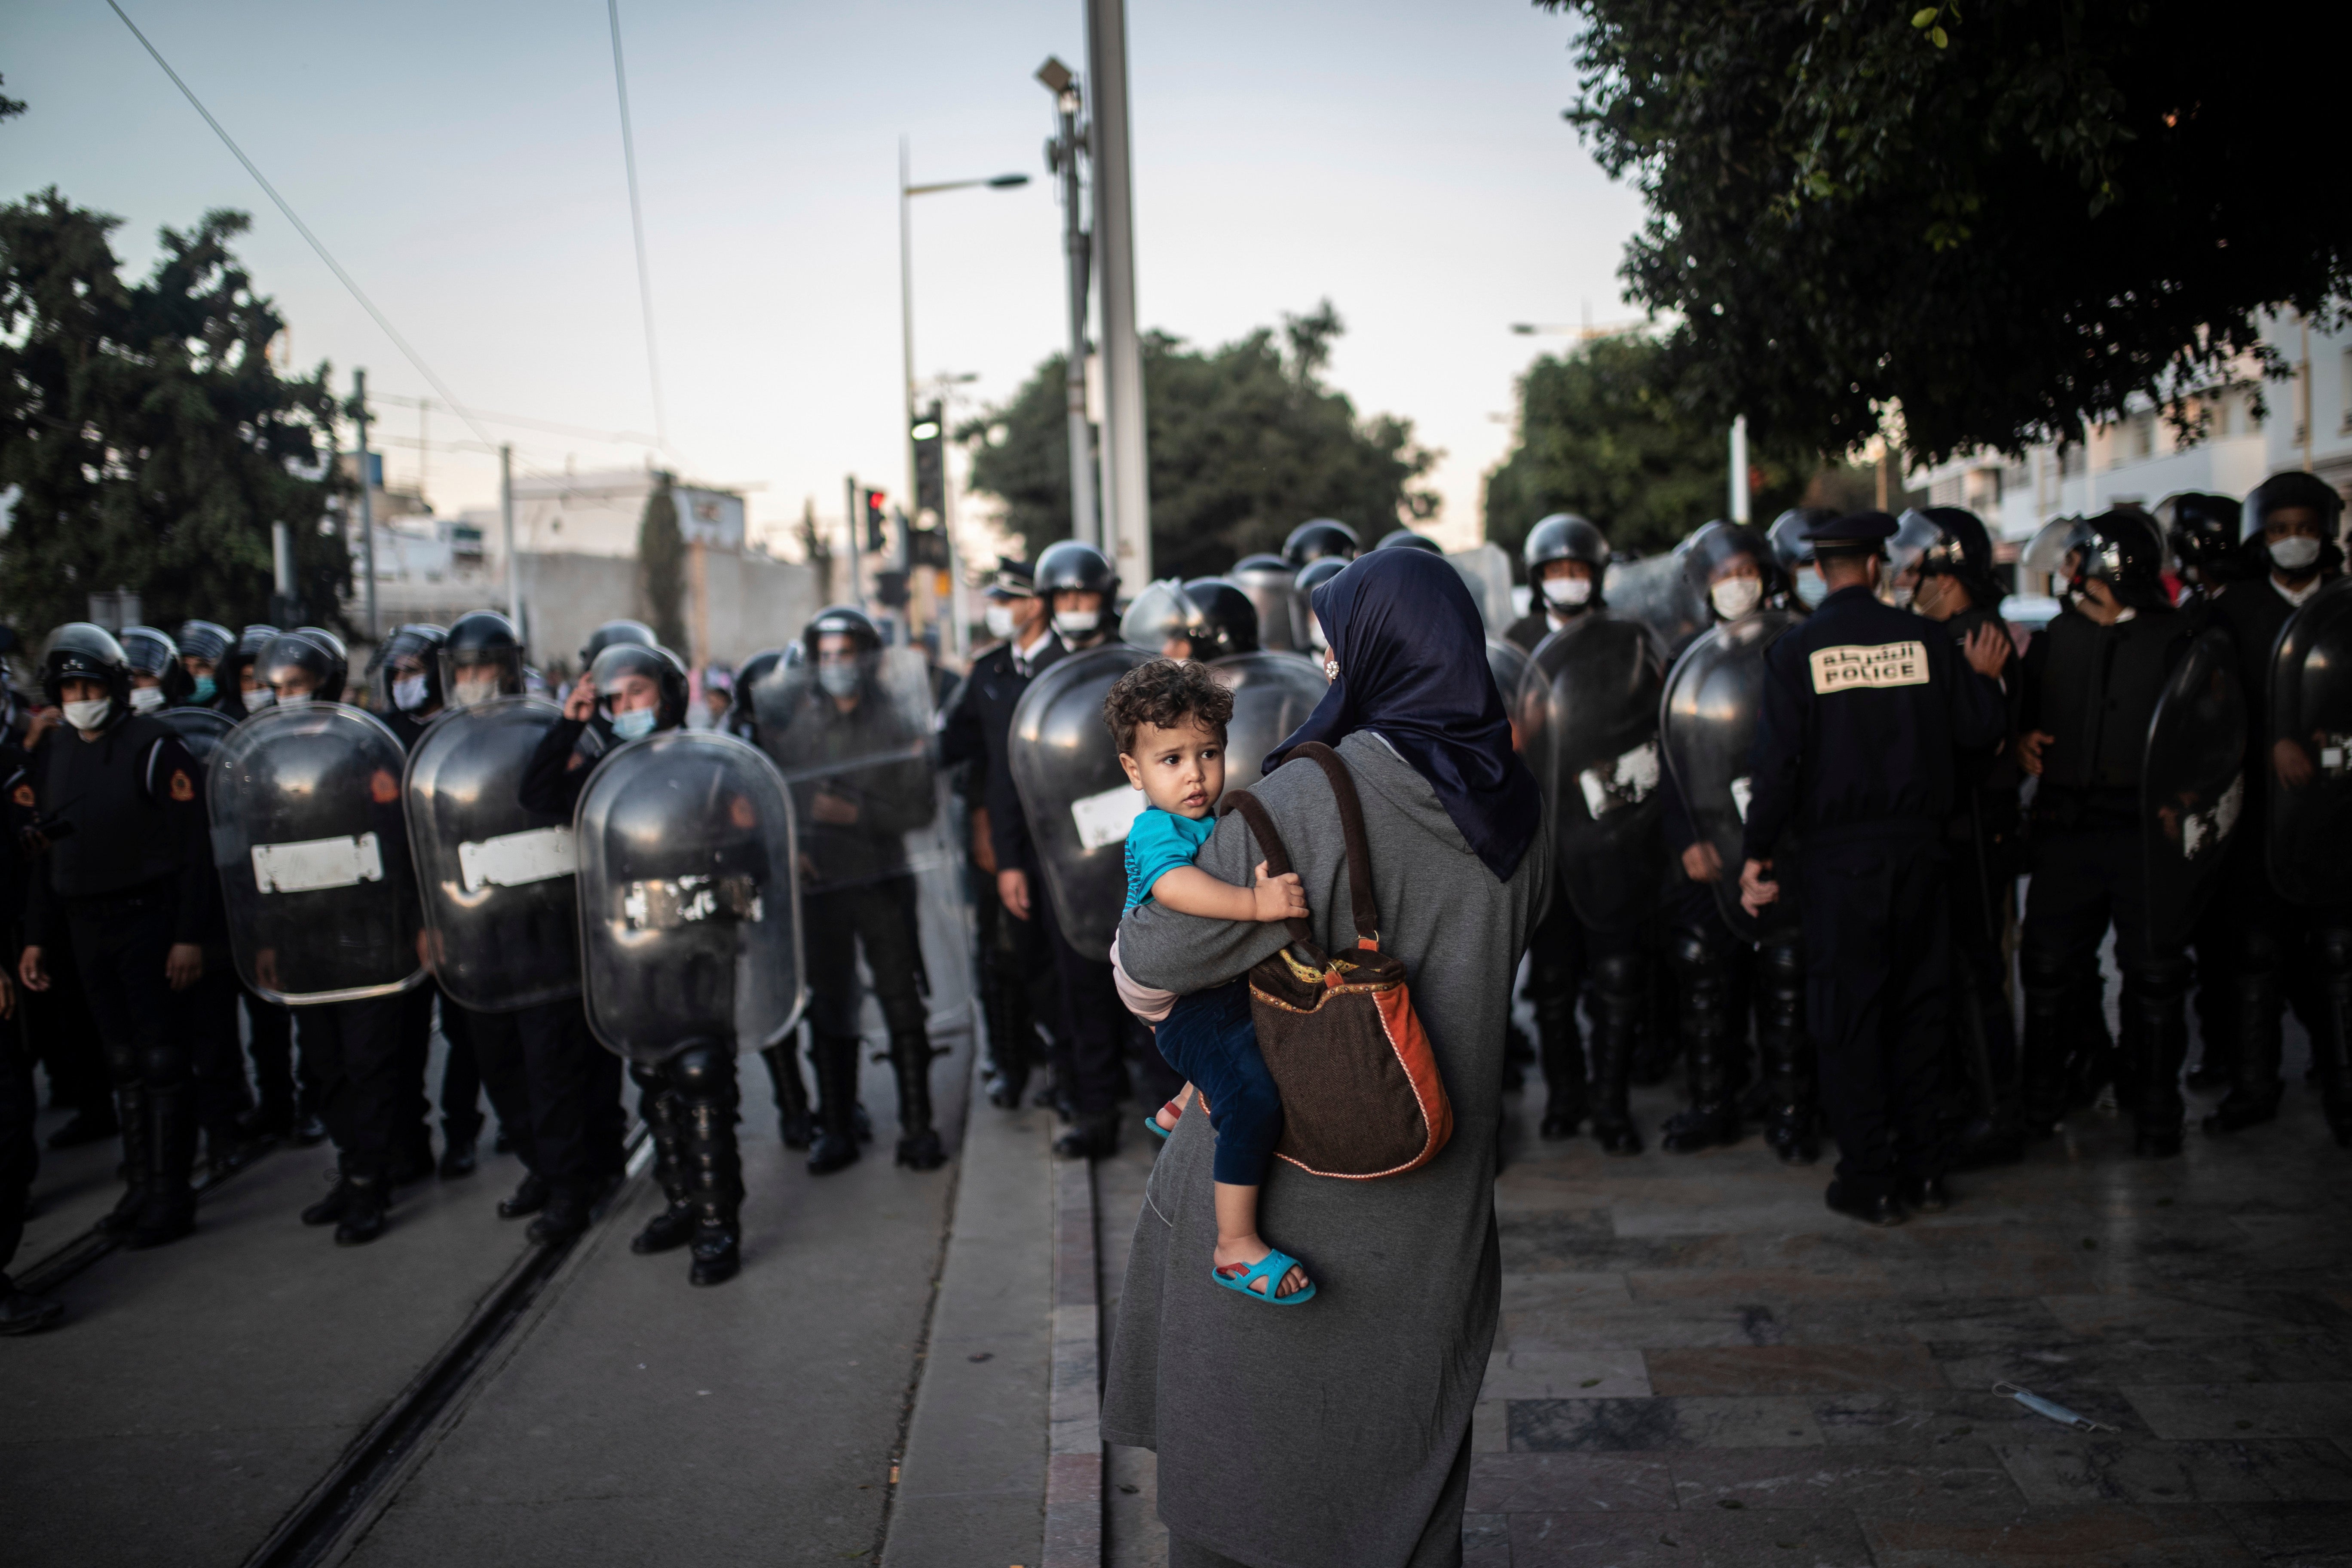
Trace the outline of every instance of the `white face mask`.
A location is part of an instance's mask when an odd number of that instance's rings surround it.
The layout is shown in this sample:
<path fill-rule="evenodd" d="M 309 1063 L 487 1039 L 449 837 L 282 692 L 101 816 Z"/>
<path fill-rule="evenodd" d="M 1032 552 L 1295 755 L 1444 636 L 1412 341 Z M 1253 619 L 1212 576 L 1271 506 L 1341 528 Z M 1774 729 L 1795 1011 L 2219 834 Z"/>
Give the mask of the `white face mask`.
<path fill-rule="evenodd" d="M 1827 585 L 1816 570 L 1799 573 L 1795 579 L 1795 591 L 1800 601 L 1808 607 L 1818 607 L 1828 596 Z"/>
<path fill-rule="evenodd" d="M 257 688 L 244 693 L 242 698 L 244 705 L 248 712 L 257 711 L 272 704 L 275 700 L 275 692 L 267 688 Z"/>
<path fill-rule="evenodd" d="M 412 711 L 424 705 L 427 698 L 428 680 L 423 673 L 395 678 L 392 687 L 393 700 L 395 707 L 402 711 Z"/>
<path fill-rule="evenodd" d="M 310 704 L 313 700 L 313 693 L 305 691 L 280 695 L 277 700 L 278 706 L 298 706 Z"/>
<path fill-rule="evenodd" d="M 1065 637 L 1084 637 L 1091 636 L 1098 629 L 1101 618 L 1100 612 L 1061 611 L 1055 613 L 1053 618 L 1055 630 Z"/>
<path fill-rule="evenodd" d="M 468 707 L 488 702 L 499 695 L 497 677 L 469 679 L 460 678 L 455 687 L 456 700 L 458 706 Z"/>
<path fill-rule="evenodd" d="M 1759 580 L 1745 577 L 1731 577 L 1712 584 L 1709 590 L 1710 600 L 1717 615 L 1727 621 L 1737 621 L 1752 613 L 1760 601 L 1762 590 Z"/>
<path fill-rule="evenodd" d="M 142 714 L 152 712 L 162 709 L 165 702 L 164 695 L 160 687 L 134 687 L 128 697 L 132 712 Z"/>
<path fill-rule="evenodd" d="M 1547 579 L 1542 585 L 1545 598 L 1553 607 L 1570 608 L 1585 605 L 1591 600 L 1593 584 L 1590 578 L 1581 577 Z"/>
<path fill-rule="evenodd" d="M 2307 570 L 2318 561 L 2322 548 L 2321 542 L 2313 538 L 2296 535 L 2272 542 L 2267 549 L 2273 565 L 2280 570 L 2291 574 Z"/>
<path fill-rule="evenodd" d="M 858 690 L 861 671 L 854 665 L 821 665 L 817 673 L 819 685 L 829 695 L 836 699 L 849 698 Z"/>
<path fill-rule="evenodd" d="M 77 731 L 85 732 L 95 731 L 104 725 L 112 710 L 112 700 L 110 697 L 90 700 L 68 701 L 62 704 L 63 714 L 68 723 Z"/>
<path fill-rule="evenodd" d="M 1011 607 L 1005 604 L 992 602 L 986 607 L 984 613 L 985 625 L 991 636 L 1000 640 L 1012 640 L 1016 629 L 1016 623 Z"/>
<path fill-rule="evenodd" d="M 656 709 L 649 707 L 632 710 L 614 714 L 611 720 L 613 731 L 617 737 L 625 741 L 633 740 L 652 733 L 656 724 L 657 715 Z"/>
<path fill-rule="evenodd" d="M 1916 599 L 1916 585 L 1902 584 L 1888 586 L 1885 595 L 1885 602 L 1895 608 L 1909 608 Z"/>

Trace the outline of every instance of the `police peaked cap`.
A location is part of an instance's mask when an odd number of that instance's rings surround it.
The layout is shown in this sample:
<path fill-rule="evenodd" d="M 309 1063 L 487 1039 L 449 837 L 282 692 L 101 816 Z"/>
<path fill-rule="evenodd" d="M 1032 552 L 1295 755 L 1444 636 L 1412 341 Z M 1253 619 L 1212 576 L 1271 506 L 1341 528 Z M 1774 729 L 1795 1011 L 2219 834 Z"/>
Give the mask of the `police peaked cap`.
<path fill-rule="evenodd" d="M 1881 546 L 1898 532 L 1899 524 L 1894 516 L 1883 510 L 1863 510 L 1837 516 L 1823 510 L 1808 523 L 1804 536 L 1818 550 L 1826 547 L 1833 550 Z"/>
<path fill-rule="evenodd" d="M 1000 556 L 991 581 L 985 592 L 987 597 L 1000 599 L 1034 597 L 1036 594 L 1034 568 L 1029 562 L 1011 557 Z"/>

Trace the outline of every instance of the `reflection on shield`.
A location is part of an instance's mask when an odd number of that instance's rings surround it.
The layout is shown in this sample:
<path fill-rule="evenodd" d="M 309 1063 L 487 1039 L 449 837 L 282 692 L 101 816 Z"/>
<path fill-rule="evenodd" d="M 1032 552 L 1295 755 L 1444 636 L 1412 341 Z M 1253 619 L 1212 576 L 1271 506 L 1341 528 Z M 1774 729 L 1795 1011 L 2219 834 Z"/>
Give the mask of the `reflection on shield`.
<path fill-rule="evenodd" d="M 1128 784 L 1102 710 L 1106 696 L 1120 677 L 1158 655 L 1126 644 L 1112 644 L 1067 657 L 1041 672 L 1024 693 L 1013 717 L 1007 760 L 1024 809 L 1043 877 L 1064 936 L 1079 953 L 1106 963 L 1125 898 L 1125 836 L 1144 804 L 1143 795 Z"/>
<path fill-rule="evenodd" d="M 1255 653 L 1232 656 L 1207 666 L 1213 677 L 1234 694 L 1234 711 L 1228 725 L 1224 789 L 1229 792 L 1258 783 L 1263 758 L 1302 723 L 1329 688 L 1318 666 L 1299 655 L 1286 653 Z"/>
<path fill-rule="evenodd" d="M 477 1012 L 509 1011 L 578 994 L 579 989 L 574 843 L 570 818 L 530 812 L 518 799 L 523 768 L 561 710 L 547 700 L 517 696 L 445 713 L 425 731 L 410 757 L 404 792 L 435 977 L 448 998 Z"/>
<path fill-rule="evenodd" d="M 1604 602 L 1612 615 L 1639 623 L 1648 629 L 1661 660 L 1673 656 L 1709 626 L 1711 617 L 1704 591 L 1694 585 L 1681 558 L 1669 553 L 1631 561 L 1612 561 L 1606 569 L 1602 591 Z"/>
<path fill-rule="evenodd" d="M 2347 868 L 2352 868 L 2352 577 L 2329 582 L 2290 617 L 2273 651 L 2270 687 L 2272 734 L 2265 738 L 2273 764 L 2265 768 L 2270 808 L 2268 856 L 2273 880 L 2284 898 L 2311 906 L 2345 900 Z M 2297 783 L 2289 784 L 2277 764 L 2300 752 Z"/>
<path fill-rule="evenodd" d="M 928 1031 L 935 1035 L 971 1028 L 971 929 L 964 890 L 962 847 L 967 840 L 961 804 L 934 766 L 930 682 L 920 655 L 906 647 L 866 654 L 853 696 L 839 700 L 824 690 L 814 661 L 778 666 L 752 692 L 760 739 L 791 791 L 795 807 L 803 914 L 814 931 L 825 922 L 902 921 L 911 942 L 882 943 L 885 952 L 913 953 L 912 973 L 884 976 L 889 988 L 910 986 L 925 1002 Z M 876 1039 L 885 1035 L 867 943 L 856 942 L 858 994 L 838 1010 L 856 1009 L 860 1035 Z M 836 975 L 813 974 L 814 1022 L 825 1026 Z"/>
<path fill-rule="evenodd" d="M 1479 611 L 1484 626 L 1490 635 L 1498 635 L 1513 622 L 1511 557 L 1491 541 L 1445 557 L 1460 574 Z"/>
<path fill-rule="evenodd" d="M 1227 575 L 1253 603 L 1257 614 L 1260 646 L 1268 652 L 1307 651 L 1308 646 L 1305 625 L 1307 607 L 1295 592 L 1295 572 L 1278 556 L 1262 555 L 1244 558 Z"/>
<path fill-rule="evenodd" d="M 1510 716 L 1513 727 L 1513 745 L 1515 750 L 1524 750 L 1524 744 L 1517 727 L 1517 695 L 1529 668 L 1529 660 L 1526 652 L 1514 644 L 1495 637 L 1488 637 L 1486 644 L 1488 666 L 1507 714 Z"/>
<path fill-rule="evenodd" d="M 658 1062 L 692 1043 L 716 1043 L 738 1050 L 760 1049 L 779 1040 L 797 1024 L 804 998 L 792 799 L 772 765 L 755 747 L 718 731 L 677 730 L 656 734 L 613 751 L 597 768 L 581 796 L 575 819 L 580 948 L 587 1016 L 594 1034 L 610 1050 L 635 1061 Z"/>
<path fill-rule="evenodd" d="M 1793 845 L 1784 838 L 1774 855 L 1774 876 L 1782 891 L 1780 900 L 1766 906 L 1761 918 L 1748 916 L 1739 902 L 1738 880 L 1742 862 L 1746 815 L 1751 795 L 1750 760 L 1765 675 L 1764 652 L 1800 618 L 1783 611 L 1767 611 L 1709 630 L 1688 647 L 1666 679 L 1660 738 L 1667 765 L 1701 840 L 1714 847 L 1724 870 L 1712 888 L 1725 924 L 1743 942 L 1775 940 L 1793 934 L 1798 916 Z"/>
<path fill-rule="evenodd" d="M 295 1006 L 402 993 L 423 981 L 416 948 L 419 911 L 398 783 L 405 762 L 398 741 L 380 721 L 354 707 L 316 703 L 263 710 L 219 741 L 207 769 L 206 795 L 215 867 L 220 876 L 233 954 L 242 981 L 267 1000 Z"/>
<path fill-rule="evenodd" d="M 2158 950 L 2184 942 L 2218 885 L 2244 803 L 2243 763 L 2249 728 L 2231 641 L 2217 627 L 2199 637 L 2168 677 L 2150 721 L 2143 766 L 2141 807 L 2149 942 Z"/>
<path fill-rule="evenodd" d="M 1654 906 L 1661 874 L 1658 832 L 1662 813 L 1657 725 L 1662 680 L 1661 663 L 1645 627 L 1604 611 L 1580 616 L 1539 645 L 1518 696 L 1517 726 L 1527 760 L 1543 789 L 1563 887 L 1580 920 L 1596 930 L 1621 931 L 1641 924 Z"/>
<path fill-rule="evenodd" d="M 158 716 L 173 729 L 193 759 L 200 768 L 207 765 L 219 742 L 236 728 L 235 721 L 216 710 L 193 707 L 175 707 L 163 710 Z"/>

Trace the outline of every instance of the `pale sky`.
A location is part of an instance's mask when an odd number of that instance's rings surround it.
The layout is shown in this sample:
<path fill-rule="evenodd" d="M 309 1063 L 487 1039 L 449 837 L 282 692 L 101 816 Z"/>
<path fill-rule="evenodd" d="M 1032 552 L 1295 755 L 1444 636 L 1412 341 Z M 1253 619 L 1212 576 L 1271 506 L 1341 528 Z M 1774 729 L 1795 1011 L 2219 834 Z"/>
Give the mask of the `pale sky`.
<path fill-rule="evenodd" d="M 754 531 L 797 518 L 805 496 L 837 517 L 845 473 L 903 489 L 895 160 L 908 135 L 916 182 L 1025 171 L 1025 189 L 948 193 L 915 202 L 917 373 L 976 373 L 966 395 L 1001 400 L 1064 338 L 1059 211 L 1041 158 L 1052 102 L 1031 75 L 1048 53 L 1084 68 L 1078 1 L 830 5 L 623 0 L 621 10 L 673 464 L 688 478 L 748 488 Z M 1447 455 L 1433 477 L 1450 543 L 1475 537 L 1481 477 L 1507 449 L 1513 379 L 1551 340 L 1510 335 L 1508 322 L 1623 319 L 1615 269 L 1640 203 L 1600 173 L 1559 113 L 1574 94 L 1566 21 L 1517 0 L 1437 4 L 1129 0 L 1140 321 L 1209 345 L 1331 298 L 1348 325 L 1328 374 L 1363 414 L 1397 413 Z M 653 430 L 605 7 L 590 0 L 532 4 L 121 0 L 125 9 L 458 398 L 475 408 L 608 431 Z M 372 392 L 414 398 L 429 391 L 100 0 L 4 0 L 5 92 L 31 109 L 0 129 L 0 189 L 13 198 L 47 186 L 123 219 L 117 249 L 133 272 L 152 259 L 154 229 L 226 205 L 255 216 L 240 254 L 290 321 L 295 362 L 368 369 Z M 646 447 L 491 425 L 531 469 L 641 466 Z M 493 458 L 432 450 L 427 493 L 444 512 L 495 499 Z M 384 405 L 384 452 L 395 484 L 418 466 L 415 409 Z M 471 440 L 451 414 L 434 410 L 433 442 Z"/>

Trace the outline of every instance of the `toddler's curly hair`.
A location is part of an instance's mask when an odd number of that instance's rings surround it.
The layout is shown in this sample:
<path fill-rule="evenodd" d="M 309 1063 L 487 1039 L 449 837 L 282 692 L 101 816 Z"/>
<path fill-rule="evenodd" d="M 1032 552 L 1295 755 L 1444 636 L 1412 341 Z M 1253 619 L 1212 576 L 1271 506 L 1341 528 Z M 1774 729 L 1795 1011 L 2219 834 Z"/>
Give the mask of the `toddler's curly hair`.
<path fill-rule="evenodd" d="M 1222 743 L 1234 709 L 1233 696 L 1202 664 L 1162 658 L 1140 665 L 1121 677 L 1106 696 L 1103 715 L 1121 754 L 1131 754 L 1138 726 L 1147 722 L 1165 730 L 1193 718 L 1214 731 Z"/>

